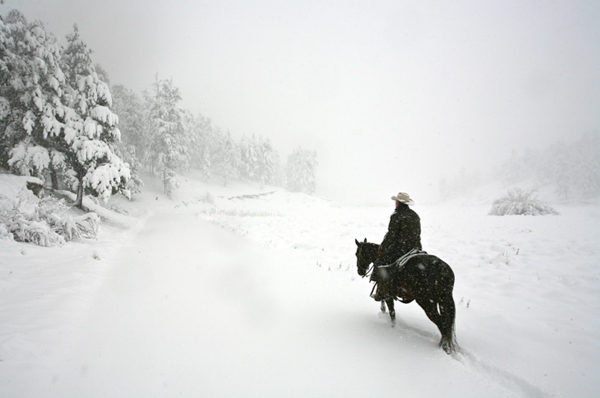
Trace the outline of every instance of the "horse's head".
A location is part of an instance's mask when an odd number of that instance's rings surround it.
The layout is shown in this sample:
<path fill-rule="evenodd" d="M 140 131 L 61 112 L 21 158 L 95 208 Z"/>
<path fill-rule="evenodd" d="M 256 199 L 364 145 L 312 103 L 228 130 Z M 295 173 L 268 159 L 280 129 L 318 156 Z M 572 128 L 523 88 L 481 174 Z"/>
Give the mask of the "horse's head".
<path fill-rule="evenodd" d="M 359 241 L 355 239 L 355 242 L 357 246 L 356 256 L 357 258 L 357 271 L 360 276 L 365 277 L 367 274 L 370 264 L 375 260 L 374 255 L 376 255 L 376 248 L 374 252 L 373 247 L 378 246 L 367 242 L 366 237 L 363 242 L 359 242 Z"/>

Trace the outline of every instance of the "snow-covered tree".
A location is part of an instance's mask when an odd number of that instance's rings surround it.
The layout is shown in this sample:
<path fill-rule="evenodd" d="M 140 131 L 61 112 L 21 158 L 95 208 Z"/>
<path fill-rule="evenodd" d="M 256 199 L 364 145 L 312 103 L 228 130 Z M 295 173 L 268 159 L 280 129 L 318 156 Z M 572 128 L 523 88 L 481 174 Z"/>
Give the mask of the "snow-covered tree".
<path fill-rule="evenodd" d="M 258 182 L 262 185 L 273 183 L 277 172 L 278 158 L 277 154 L 273 149 L 269 140 L 261 136 L 257 137 L 253 135 L 249 138 L 243 135 L 240 145 L 240 177 L 245 180 Z"/>
<path fill-rule="evenodd" d="M 13 171 L 21 174 L 39 176 L 49 170 L 55 171 L 64 167 L 64 154 L 58 151 L 54 142 L 61 129 L 60 119 L 63 112 L 62 100 L 65 77 L 59 63 L 60 57 L 60 48 L 54 36 L 46 31 L 44 25 L 40 22 L 28 23 L 23 15 L 14 10 L 0 20 L 0 160 L 4 167 L 11 167 Z"/>
<path fill-rule="evenodd" d="M 99 79 L 91 60 L 91 51 L 80 38 L 78 28 L 75 24 L 73 33 L 66 36 L 68 44 L 62 55 L 62 62 L 66 71 L 66 106 L 62 109 L 63 128 L 60 136 L 62 149 L 66 156 L 68 165 L 73 174 L 77 194 L 76 205 L 82 207 L 84 193 L 102 197 L 105 201 L 111 195 L 120 191 L 127 196 L 126 184 L 130 177 L 129 165 L 115 154 L 112 144 L 120 140 L 120 132 L 117 127 L 118 117 L 112 110 L 112 97 L 108 85 Z"/>
<path fill-rule="evenodd" d="M 201 169 L 202 150 L 204 138 L 203 135 L 204 133 L 202 127 L 202 115 L 196 116 L 191 112 L 186 110 L 182 110 L 182 116 L 183 128 L 187 137 L 189 163 L 190 167 Z"/>
<path fill-rule="evenodd" d="M 239 170 L 241 161 L 239 147 L 232 138 L 230 132 L 222 133 L 218 128 L 215 132 L 214 141 L 211 154 L 212 168 L 211 168 L 214 174 L 220 176 L 225 186 L 230 181 L 239 178 Z"/>
<path fill-rule="evenodd" d="M 257 181 L 262 185 L 275 183 L 279 163 L 279 159 L 278 155 L 272 146 L 269 139 L 260 136 L 257 143 L 256 148 L 257 155 L 256 174 L 258 178 Z"/>
<path fill-rule="evenodd" d="M 241 179 L 249 181 L 255 181 L 257 176 L 257 172 L 256 167 L 258 163 L 257 145 L 255 136 L 248 137 L 244 135 L 241 140 L 239 148 L 240 148 L 240 168 L 239 173 Z"/>
<path fill-rule="evenodd" d="M 188 133 L 190 144 L 190 165 L 198 170 L 203 174 L 207 181 L 211 178 L 211 172 L 212 164 L 211 160 L 212 146 L 214 139 L 214 134 L 212 125 L 210 119 L 205 117 L 201 113 L 196 116 L 191 115 L 186 118 L 186 126 L 185 128 Z"/>
<path fill-rule="evenodd" d="M 119 131 L 116 127 L 118 117 L 110 111 L 111 98 L 108 86 L 98 79 L 91 62 L 91 52 L 81 40 L 76 25 L 73 33 L 67 36 L 68 46 L 62 51 L 55 38 L 47 32 L 41 22 L 28 23 L 18 11 L 11 11 L 0 23 L 0 103 L 4 116 L 0 124 L 3 160 L 17 173 L 41 176 L 45 171 L 51 174 L 53 187 L 57 188 L 58 172 L 63 171 L 63 176 L 72 175 L 78 193 L 77 205 L 81 207 L 84 191 L 105 198 L 123 187 L 129 176 L 129 167 L 111 151 L 110 143 L 119 139 Z"/>
<path fill-rule="evenodd" d="M 149 154 L 150 142 L 146 133 L 148 124 L 147 120 L 145 116 L 143 104 L 139 97 L 131 90 L 122 85 L 114 85 L 111 90 L 113 99 L 113 111 L 119 115 L 119 129 L 121 133 L 121 141 L 115 145 L 115 152 L 125 161 L 130 165 L 131 173 L 131 179 L 127 187 L 133 192 L 138 192 L 143 183 L 138 174 Z"/>
<path fill-rule="evenodd" d="M 188 168 L 189 163 L 187 147 L 187 138 L 183 127 L 181 110 L 177 107 L 181 99 L 179 89 L 173 85 L 172 79 L 159 80 L 157 76 L 151 93 L 146 95 L 149 120 L 149 130 L 151 142 L 149 151 L 152 170 L 159 170 L 162 176 L 165 194 L 170 195 L 177 186 L 176 171 Z"/>
<path fill-rule="evenodd" d="M 316 189 L 316 177 L 317 155 L 315 150 L 305 150 L 301 148 L 297 148 L 292 154 L 288 156 L 288 160 L 286 168 L 286 186 L 288 190 L 295 192 L 302 192 L 310 194 L 314 193 Z"/>

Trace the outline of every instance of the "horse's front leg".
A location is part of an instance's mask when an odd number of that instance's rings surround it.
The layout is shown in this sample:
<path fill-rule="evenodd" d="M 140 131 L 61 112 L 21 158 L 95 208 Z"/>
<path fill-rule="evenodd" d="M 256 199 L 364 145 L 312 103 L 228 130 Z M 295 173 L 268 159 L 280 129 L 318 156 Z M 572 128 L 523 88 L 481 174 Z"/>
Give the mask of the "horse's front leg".
<path fill-rule="evenodd" d="M 392 327 L 396 326 L 395 325 L 395 314 L 394 303 L 394 299 L 389 299 L 384 302 L 388 305 L 387 306 L 389 311 L 390 319 L 391 317 Z M 383 306 L 383 300 L 382 302 L 382 308 Z"/>
<path fill-rule="evenodd" d="M 385 313 L 386 311 L 386 306 L 385 301 L 381 300 L 383 301 L 380 301 L 380 308 L 382 313 Z"/>

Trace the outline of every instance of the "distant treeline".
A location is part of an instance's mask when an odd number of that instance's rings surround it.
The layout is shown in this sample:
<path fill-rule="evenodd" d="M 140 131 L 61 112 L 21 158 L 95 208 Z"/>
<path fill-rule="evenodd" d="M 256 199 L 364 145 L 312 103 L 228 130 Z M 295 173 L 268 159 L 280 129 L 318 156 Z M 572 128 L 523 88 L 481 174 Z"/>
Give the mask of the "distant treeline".
<path fill-rule="evenodd" d="M 557 197 L 563 200 L 575 200 L 592 198 L 600 195 L 600 132 L 585 133 L 572 142 L 558 141 L 543 150 L 535 151 L 529 148 L 521 154 L 514 150 L 511 157 L 504 162 L 501 167 L 487 176 L 482 176 L 478 171 L 471 173 L 464 171 L 457 177 L 451 180 L 441 179 L 440 184 L 440 199 L 447 199 L 466 194 L 476 188 L 492 180 L 500 180 L 507 186 L 513 185 L 527 181 L 538 187 L 547 186 L 554 186 Z"/>
<path fill-rule="evenodd" d="M 281 166 L 280 157 L 266 137 L 245 134 L 238 142 L 212 123 L 209 118 L 180 108 L 181 94 L 171 79 L 155 79 L 141 97 L 123 85 L 110 86 L 109 77 L 102 67 L 92 62 L 92 51 L 81 38 L 76 24 L 66 39 L 66 47 L 62 46 L 41 21 L 30 22 L 16 9 L 0 17 L 0 166 L 16 174 L 39 176 L 55 189 L 69 189 L 76 193 L 79 206 L 85 193 L 106 198 L 118 192 L 129 196 L 140 188 L 142 182 L 138 175 L 142 167 L 161 176 L 167 195 L 177 186 L 176 174 L 187 171 L 191 167 L 199 169 L 207 179 L 217 179 L 224 184 L 233 179 L 285 186 L 290 190 L 314 193 L 316 186 L 316 152 L 298 148 L 288 158 L 285 167 Z"/>

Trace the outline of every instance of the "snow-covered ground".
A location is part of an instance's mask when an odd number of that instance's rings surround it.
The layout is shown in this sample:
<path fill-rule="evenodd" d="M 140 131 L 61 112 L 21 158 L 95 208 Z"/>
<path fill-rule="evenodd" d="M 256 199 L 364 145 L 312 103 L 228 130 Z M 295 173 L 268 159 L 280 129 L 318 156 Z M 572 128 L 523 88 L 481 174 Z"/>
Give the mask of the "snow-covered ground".
<path fill-rule="evenodd" d="M 413 208 L 421 215 L 423 248 L 448 262 L 456 273 L 457 337 L 461 352 L 448 357 L 438 346 L 439 333 L 417 304 L 397 305 L 398 322 L 394 329 L 369 296 L 371 285 L 356 274 L 354 238 L 381 242 L 393 207 L 391 200 L 380 207 L 342 207 L 321 198 L 241 184 L 223 187 L 183 176 L 176 198 L 167 200 L 151 182 L 133 203 L 119 198 L 110 203 L 129 211 L 130 219 L 108 213 L 97 240 L 67 243 L 63 247 L 45 248 L 0 239 L 0 397 L 170 397 L 175 396 L 200 397 L 597 397 L 600 393 L 600 207 L 596 206 L 555 206 L 560 216 L 487 216 L 491 205 L 428 205 L 416 204 Z"/>

